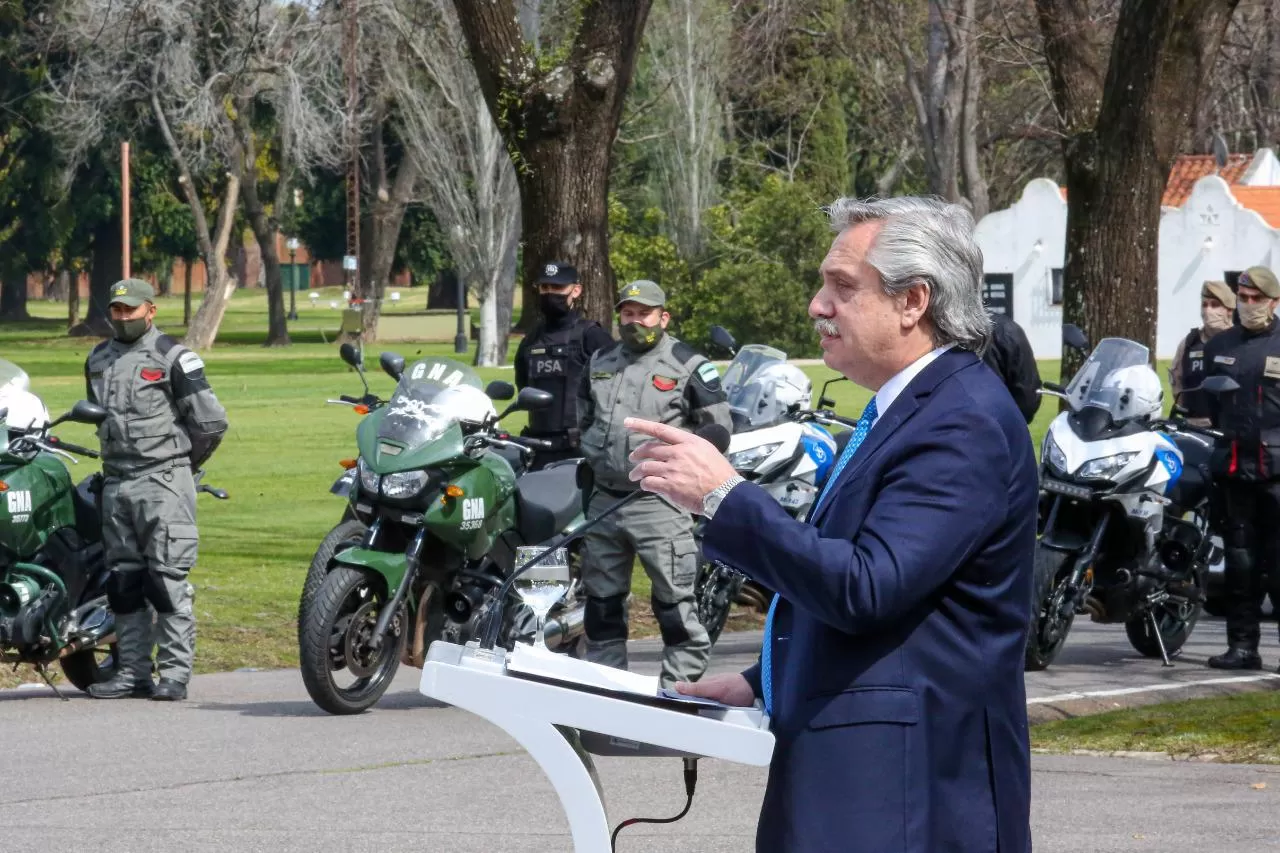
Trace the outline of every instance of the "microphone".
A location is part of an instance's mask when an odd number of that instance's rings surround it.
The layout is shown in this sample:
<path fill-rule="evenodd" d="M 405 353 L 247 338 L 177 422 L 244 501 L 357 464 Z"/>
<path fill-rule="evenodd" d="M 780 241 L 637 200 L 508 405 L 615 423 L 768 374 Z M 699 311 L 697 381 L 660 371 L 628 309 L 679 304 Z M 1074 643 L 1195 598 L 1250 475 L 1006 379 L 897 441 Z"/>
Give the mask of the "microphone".
<path fill-rule="evenodd" d="M 502 621 L 503 605 L 517 578 L 551 554 L 568 543 L 583 536 L 587 531 L 616 511 L 647 493 L 638 486 L 635 491 L 627 495 L 594 518 L 587 521 L 573 532 L 565 535 L 515 570 L 501 586 L 494 600 L 489 606 L 488 621 L 485 625 L 484 637 L 480 647 L 490 651 L 496 644 Z M 722 456 L 730 445 L 730 432 L 720 424 L 710 423 L 697 428 L 693 434 L 711 443 Z M 585 460 L 578 465 L 586 465 Z"/>

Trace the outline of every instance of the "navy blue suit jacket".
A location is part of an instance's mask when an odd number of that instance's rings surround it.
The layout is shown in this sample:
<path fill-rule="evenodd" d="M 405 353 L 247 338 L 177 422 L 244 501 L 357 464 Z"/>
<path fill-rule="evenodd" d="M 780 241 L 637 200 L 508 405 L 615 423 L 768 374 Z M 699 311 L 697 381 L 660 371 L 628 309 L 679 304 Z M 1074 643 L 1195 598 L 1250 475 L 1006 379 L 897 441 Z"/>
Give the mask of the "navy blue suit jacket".
<path fill-rule="evenodd" d="M 705 557 L 727 563 L 781 594 L 772 637 L 773 728 L 776 746 L 757 832 L 757 853 L 1025 853 L 1029 852 L 1030 758 L 1023 667 L 1036 534 L 1037 468 L 1027 425 L 1000 379 L 972 353 L 952 348 L 922 370 L 880 418 L 808 523 L 794 520 L 762 489 L 746 482 L 731 491 L 705 529 Z M 744 674 L 762 697 L 759 663 Z"/>

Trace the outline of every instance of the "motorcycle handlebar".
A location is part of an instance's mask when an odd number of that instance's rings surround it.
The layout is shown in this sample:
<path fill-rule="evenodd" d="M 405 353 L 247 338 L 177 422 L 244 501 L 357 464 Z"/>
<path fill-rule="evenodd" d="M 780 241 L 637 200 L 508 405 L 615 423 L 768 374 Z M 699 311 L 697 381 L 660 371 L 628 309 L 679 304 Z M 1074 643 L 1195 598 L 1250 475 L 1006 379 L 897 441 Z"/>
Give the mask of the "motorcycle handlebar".
<path fill-rule="evenodd" d="M 197 487 L 197 491 L 207 493 L 220 500 L 225 500 L 229 498 L 229 494 L 225 490 L 203 484 L 201 484 Z"/>
<path fill-rule="evenodd" d="M 45 438 L 45 442 L 56 449 L 67 451 L 91 458 L 100 458 L 100 454 L 96 451 L 67 442 L 55 436 L 50 435 Z"/>

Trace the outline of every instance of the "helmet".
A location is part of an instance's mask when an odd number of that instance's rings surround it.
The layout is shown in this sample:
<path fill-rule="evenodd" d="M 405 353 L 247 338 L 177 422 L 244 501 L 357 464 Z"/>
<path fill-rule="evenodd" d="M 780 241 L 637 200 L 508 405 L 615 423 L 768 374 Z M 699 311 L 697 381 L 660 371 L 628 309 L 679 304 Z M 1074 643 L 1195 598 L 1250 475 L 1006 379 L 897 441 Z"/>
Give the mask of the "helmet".
<path fill-rule="evenodd" d="M 729 401 L 736 425 L 740 428 L 758 428 L 780 422 L 789 408 L 797 405 L 801 408 L 808 408 L 812 398 L 812 383 L 804 372 L 795 365 L 783 362 L 776 362 L 763 367 L 750 376 L 747 381 L 735 389 Z"/>
<path fill-rule="evenodd" d="M 1111 389 L 1116 393 L 1112 406 L 1113 416 L 1117 421 L 1135 419 L 1144 420 L 1161 416 L 1163 403 L 1163 388 L 1154 370 L 1146 365 L 1132 365 L 1114 371 L 1104 378 L 1102 389 Z"/>
<path fill-rule="evenodd" d="M 452 419 L 470 423 L 481 423 L 488 418 L 495 417 L 496 413 L 492 400 L 480 389 L 467 385 L 460 385 L 443 390 L 431 401 L 431 405 Z"/>
<path fill-rule="evenodd" d="M 47 409 L 39 397 L 29 391 L 11 385 L 0 389 L 0 410 L 8 410 L 3 417 L 4 428 L 9 431 L 25 431 L 35 427 L 44 427 L 51 421 Z"/>

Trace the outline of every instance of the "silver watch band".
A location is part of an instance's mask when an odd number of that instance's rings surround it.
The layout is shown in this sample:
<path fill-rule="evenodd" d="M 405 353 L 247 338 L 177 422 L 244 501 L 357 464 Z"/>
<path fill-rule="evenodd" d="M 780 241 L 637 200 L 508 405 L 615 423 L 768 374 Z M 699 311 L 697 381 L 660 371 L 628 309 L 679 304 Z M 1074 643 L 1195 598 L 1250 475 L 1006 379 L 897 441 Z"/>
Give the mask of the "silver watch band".
<path fill-rule="evenodd" d="M 714 515 L 724 497 L 736 486 L 745 481 L 741 475 L 735 475 L 703 497 L 703 517 L 709 519 Z"/>

